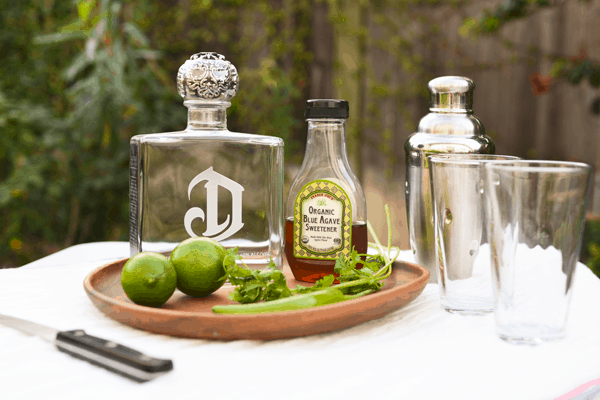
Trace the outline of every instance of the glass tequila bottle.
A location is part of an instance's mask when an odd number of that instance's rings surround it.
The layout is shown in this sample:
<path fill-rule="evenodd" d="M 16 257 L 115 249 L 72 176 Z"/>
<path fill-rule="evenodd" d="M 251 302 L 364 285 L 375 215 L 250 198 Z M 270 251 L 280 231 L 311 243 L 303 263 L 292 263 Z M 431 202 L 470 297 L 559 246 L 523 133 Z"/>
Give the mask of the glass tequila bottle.
<path fill-rule="evenodd" d="M 278 268 L 282 266 L 283 230 L 283 142 L 281 138 L 251 134 L 231 132 L 227 129 L 226 110 L 237 91 L 239 80 L 236 68 L 221 55 L 214 53 L 199 53 L 194 55 L 180 67 L 177 77 L 178 92 L 184 99 L 184 104 L 188 109 L 188 124 L 185 131 L 137 135 L 130 141 L 130 252 L 132 256 L 143 251 L 168 253 L 180 242 L 190 237 L 204 236 L 218 241 L 227 248 L 238 247 L 238 253 L 249 267 L 263 267 L 272 259 Z"/>
<path fill-rule="evenodd" d="M 353 247 L 360 253 L 366 253 L 368 248 L 366 220 L 366 203 L 363 190 L 348 161 L 345 138 L 345 122 L 349 115 L 349 106 L 346 100 L 308 100 L 306 108 L 306 116 L 308 123 L 308 131 L 306 151 L 302 165 L 290 188 L 286 209 L 286 230 L 285 251 L 287 260 L 296 279 L 308 282 L 314 282 L 324 276 L 334 273 L 335 262 L 339 257 L 348 255 Z"/>

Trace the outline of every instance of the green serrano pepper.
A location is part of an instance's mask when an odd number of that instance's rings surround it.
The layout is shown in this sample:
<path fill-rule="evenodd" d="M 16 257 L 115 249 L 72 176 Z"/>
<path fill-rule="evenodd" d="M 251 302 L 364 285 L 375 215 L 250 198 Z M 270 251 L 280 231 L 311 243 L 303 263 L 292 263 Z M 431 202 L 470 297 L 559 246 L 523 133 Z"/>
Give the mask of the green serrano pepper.
<path fill-rule="evenodd" d="M 212 308 L 213 312 L 224 314 L 249 314 L 266 313 L 290 311 L 320 306 L 331 304 L 359 297 L 372 292 L 372 290 L 366 290 L 355 295 L 345 296 L 338 288 L 326 288 L 326 289 L 310 293 L 303 294 L 261 303 L 222 305 L 217 305 Z"/>

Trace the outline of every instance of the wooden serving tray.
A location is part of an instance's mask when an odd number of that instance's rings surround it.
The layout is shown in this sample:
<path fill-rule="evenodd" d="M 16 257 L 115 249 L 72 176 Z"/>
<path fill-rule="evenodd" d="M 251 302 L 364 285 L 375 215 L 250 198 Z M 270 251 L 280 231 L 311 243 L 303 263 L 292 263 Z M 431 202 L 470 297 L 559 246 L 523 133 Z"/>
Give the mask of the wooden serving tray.
<path fill-rule="evenodd" d="M 355 299 L 330 305 L 295 311 L 247 315 L 234 315 L 214 314 L 211 309 L 215 304 L 232 304 L 227 295 L 234 288 L 230 285 L 226 285 L 205 298 L 193 298 L 177 290 L 169 300 L 160 308 L 155 308 L 136 305 L 128 299 L 123 290 L 120 281 L 121 270 L 127 259 L 107 263 L 93 271 L 84 279 L 84 287 L 87 294 L 97 308 L 108 316 L 127 325 L 151 332 L 174 336 L 208 339 L 227 340 L 243 339 L 266 340 L 303 336 L 332 331 L 352 326 L 381 317 L 415 299 L 424 290 L 429 278 L 429 272 L 422 266 L 405 262 L 395 262 L 392 274 L 385 281 L 385 285 L 379 292 Z M 284 270 L 290 289 L 297 284 L 307 284 L 295 280 L 286 263 Z"/>

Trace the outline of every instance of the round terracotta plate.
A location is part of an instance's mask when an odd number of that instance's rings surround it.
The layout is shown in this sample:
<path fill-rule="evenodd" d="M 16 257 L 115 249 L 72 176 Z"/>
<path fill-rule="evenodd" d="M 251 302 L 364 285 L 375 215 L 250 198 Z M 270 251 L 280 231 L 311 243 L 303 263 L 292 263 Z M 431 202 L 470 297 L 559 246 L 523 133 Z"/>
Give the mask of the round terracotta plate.
<path fill-rule="evenodd" d="M 406 304 L 416 298 L 423 290 L 429 278 L 429 272 L 422 266 L 404 262 L 396 262 L 390 277 L 386 279 L 384 287 L 378 292 L 367 296 L 335 304 L 296 311 L 249 315 L 226 315 L 213 313 L 211 307 L 217 304 L 233 304 L 226 296 L 234 288 L 228 284 L 206 298 L 194 298 L 186 295 L 177 290 L 165 305 L 160 308 L 154 308 L 137 305 L 130 301 L 125 294 L 120 283 L 121 270 L 127 258 L 101 266 L 90 273 L 84 280 L 84 287 L 89 297 L 97 308 L 108 316 L 129 326 L 156 333 L 175 336 L 209 339 L 231 340 L 240 339 L 266 340 L 310 335 L 345 328 L 378 318 Z M 292 288 L 301 283 L 295 280 L 286 264 L 284 271 L 288 280 L 288 286 Z"/>

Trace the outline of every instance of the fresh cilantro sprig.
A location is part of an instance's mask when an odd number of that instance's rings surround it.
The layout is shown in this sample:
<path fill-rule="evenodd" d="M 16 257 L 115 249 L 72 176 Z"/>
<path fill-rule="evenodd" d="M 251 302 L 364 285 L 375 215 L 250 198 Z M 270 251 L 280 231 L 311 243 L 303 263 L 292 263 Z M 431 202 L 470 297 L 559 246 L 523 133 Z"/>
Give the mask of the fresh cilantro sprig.
<path fill-rule="evenodd" d="M 276 269 L 272 259 L 266 269 L 258 270 L 250 270 L 246 265 L 240 266 L 235 262 L 242 259 L 237 253 L 237 248 L 229 250 L 224 260 L 224 264 L 229 280 L 237 288 L 228 295 L 230 299 L 243 304 L 275 300 L 295 295 L 319 291 L 331 286 L 336 279 L 335 275 L 328 275 L 320 279 L 312 286 L 307 287 L 298 285 L 293 289 L 289 289 L 284 275 L 281 271 Z M 398 248 L 391 246 L 391 238 L 392 234 L 389 207 L 385 206 L 388 234 L 387 253 L 381 244 L 370 223 L 367 220 L 367 226 L 376 243 L 369 243 L 369 247 L 373 248 L 378 251 L 378 255 L 360 254 L 353 248 L 349 255 L 336 260 L 334 271 L 340 284 L 335 287 L 339 289 L 346 295 L 351 295 L 367 291 L 376 292 L 382 288 L 385 280 L 392 272 L 392 264 L 396 259 L 399 253 Z M 396 257 L 391 258 L 391 251 L 396 249 Z"/>
<path fill-rule="evenodd" d="M 382 256 L 374 256 L 367 254 L 360 254 L 353 248 L 350 254 L 346 257 L 341 257 L 337 260 L 333 271 L 338 275 L 338 279 L 341 283 L 354 282 L 354 284 L 347 286 L 341 290 L 346 294 L 355 294 L 367 290 L 377 291 L 384 285 L 376 279 L 375 275 L 384 264 Z"/>
<path fill-rule="evenodd" d="M 360 254 L 353 248 L 349 256 L 347 257 L 342 257 L 337 260 L 334 268 L 334 272 L 339 275 L 338 281 L 343 282 L 352 281 L 365 278 L 372 277 L 385 263 L 383 258 L 379 255 L 375 256 L 367 254 Z M 361 267 L 360 270 L 356 268 Z"/>
<path fill-rule="evenodd" d="M 269 301 L 291 296 L 292 294 L 288 286 L 284 275 L 281 271 L 276 269 L 275 264 L 271 261 L 265 270 L 251 270 L 246 266 L 241 266 L 237 265 L 236 260 L 241 260 L 241 257 L 237 254 L 238 248 L 229 249 L 224 261 L 224 265 L 231 284 L 236 286 L 235 290 L 229 293 L 229 299 L 243 304 L 264 301 Z"/>

